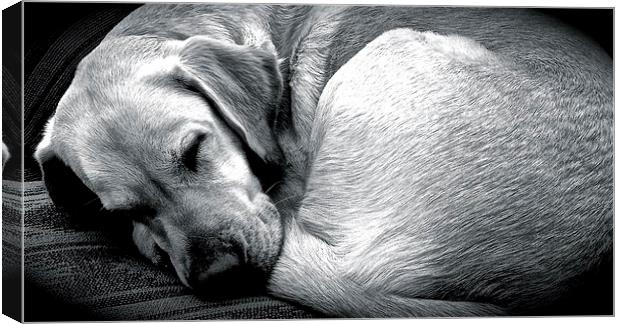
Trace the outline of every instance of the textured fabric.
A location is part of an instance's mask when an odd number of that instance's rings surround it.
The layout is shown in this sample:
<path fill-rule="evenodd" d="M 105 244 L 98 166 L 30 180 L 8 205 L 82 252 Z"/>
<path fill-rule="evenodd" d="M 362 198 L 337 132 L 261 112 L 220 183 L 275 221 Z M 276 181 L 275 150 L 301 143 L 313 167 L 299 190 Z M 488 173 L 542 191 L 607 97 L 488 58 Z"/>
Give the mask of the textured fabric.
<path fill-rule="evenodd" d="M 6 187 L 7 191 L 3 190 L 2 198 L 2 296 L 3 294 L 2 303 L 3 314 L 7 315 L 16 320 L 22 319 L 21 313 L 22 287 L 22 272 L 21 265 L 22 257 L 21 248 L 22 244 L 21 237 L 22 232 L 21 219 L 21 195 L 19 189 L 18 183 L 7 181 L 3 181 L 3 189 Z M 5 183 L 12 183 L 16 186 L 5 187 Z"/>
<path fill-rule="evenodd" d="M 294 305 L 265 296 L 244 296 L 233 299 L 217 300 L 206 300 L 197 296 L 179 282 L 173 272 L 156 267 L 138 255 L 128 242 L 122 239 L 120 233 L 95 229 L 79 225 L 53 207 L 41 182 L 30 182 L 25 184 L 24 246 L 25 250 L 24 262 L 26 283 L 26 301 L 25 310 L 26 320 L 154 320 L 177 319 L 253 319 L 276 318 L 302 318 L 313 317 L 312 313 Z M 19 206 L 19 182 L 3 181 L 3 202 L 7 208 Z M 50 295 L 54 300 L 54 309 L 44 309 Z M 20 235 L 18 224 L 8 230 L 11 235 Z M 44 297 L 28 296 L 43 291 Z M 59 307 L 64 307 L 58 315 Z"/>

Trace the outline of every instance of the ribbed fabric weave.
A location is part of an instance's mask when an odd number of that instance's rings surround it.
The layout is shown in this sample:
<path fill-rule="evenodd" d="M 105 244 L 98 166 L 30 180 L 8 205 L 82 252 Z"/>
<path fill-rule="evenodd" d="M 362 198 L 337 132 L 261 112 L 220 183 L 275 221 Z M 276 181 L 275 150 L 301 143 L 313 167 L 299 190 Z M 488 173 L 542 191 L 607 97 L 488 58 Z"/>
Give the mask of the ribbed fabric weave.
<path fill-rule="evenodd" d="M 180 319 L 255 319 L 278 318 L 306 318 L 317 316 L 297 306 L 266 296 L 244 296 L 232 299 L 214 301 L 202 299 L 181 284 L 173 273 L 157 267 L 138 255 L 132 247 L 109 232 L 77 225 L 67 216 L 56 210 L 49 199 L 42 182 L 27 182 L 25 186 L 24 248 L 25 252 L 24 261 L 26 284 L 26 320 L 58 319 L 73 320 L 157 320 Z M 80 316 L 76 318 L 75 314 L 44 314 L 46 308 L 41 305 L 45 300 L 28 294 L 36 294 L 40 289 L 67 308 L 62 311 L 80 310 Z M 17 210 L 15 205 L 19 203 L 19 182 L 3 181 L 3 211 Z M 10 213 L 5 216 L 14 220 L 14 224 L 3 231 L 3 245 L 21 233 L 18 214 Z"/>

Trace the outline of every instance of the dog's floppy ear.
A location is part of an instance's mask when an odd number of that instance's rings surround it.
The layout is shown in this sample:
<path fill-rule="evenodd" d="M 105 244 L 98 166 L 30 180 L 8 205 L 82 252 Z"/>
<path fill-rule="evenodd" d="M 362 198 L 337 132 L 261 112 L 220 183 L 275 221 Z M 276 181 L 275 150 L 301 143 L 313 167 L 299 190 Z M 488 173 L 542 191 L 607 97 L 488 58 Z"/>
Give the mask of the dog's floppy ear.
<path fill-rule="evenodd" d="M 274 135 L 272 127 L 273 118 L 281 97 L 282 87 L 282 79 L 273 45 L 269 42 L 257 47 L 249 45 L 238 45 L 215 40 L 200 36 L 195 36 L 186 40 L 179 56 L 179 62 L 174 75 L 198 90 L 213 103 L 214 107 L 225 121 L 260 158 L 266 162 L 277 163 L 281 160 L 281 152 Z"/>
<path fill-rule="evenodd" d="M 92 213 L 98 213 L 101 206 L 96 194 L 92 192 L 66 164 L 61 160 L 53 149 L 52 140 L 52 136 L 54 125 L 54 116 L 48 122 L 46 126 L 43 138 L 37 146 L 34 156 L 41 168 L 43 179 L 49 195 L 55 206 L 72 216 L 95 215 Z"/>

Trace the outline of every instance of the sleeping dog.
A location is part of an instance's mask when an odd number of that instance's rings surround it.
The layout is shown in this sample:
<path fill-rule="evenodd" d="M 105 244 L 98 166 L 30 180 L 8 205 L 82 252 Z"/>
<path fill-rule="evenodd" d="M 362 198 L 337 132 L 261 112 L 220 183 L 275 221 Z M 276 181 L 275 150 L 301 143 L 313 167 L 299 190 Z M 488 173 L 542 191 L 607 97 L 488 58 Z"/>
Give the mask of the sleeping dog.
<path fill-rule="evenodd" d="M 613 240 L 613 94 L 611 60 L 597 45 L 577 32 L 535 11 L 502 9 L 325 6 L 256 6 L 162 5 L 145 5 L 129 15 L 80 63 L 36 151 L 51 199 L 68 211 L 80 211 L 79 187 L 98 199 L 104 208 L 134 220 L 134 240 L 141 253 L 156 263 L 168 258 L 183 285 L 207 290 L 234 270 L 248 266 L 265 274 L 268 290 L 274 296 L 300 303 L 332 316 L 378 317 L 531 314 L 557 301 L 580 275 L 594 268 L 611 252 Z M 276 180 L 262 181 L 261 170 L 275 170 Z"/>

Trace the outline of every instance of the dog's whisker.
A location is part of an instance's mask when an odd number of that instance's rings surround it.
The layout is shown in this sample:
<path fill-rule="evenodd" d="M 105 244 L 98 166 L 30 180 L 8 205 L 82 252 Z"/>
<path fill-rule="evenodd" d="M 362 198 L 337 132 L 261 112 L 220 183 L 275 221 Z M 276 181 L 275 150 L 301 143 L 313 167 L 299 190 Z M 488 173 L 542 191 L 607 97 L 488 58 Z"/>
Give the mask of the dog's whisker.
<path fill-rule="evenodd" d="M 105 210 L 106 209 L 102 206 L 102 208 L 101 206 L 95 215 L 95 218 L 99 217 Z"/>
<path fill-rule="evenodd" d="M 98 200 L 99 200 L 99 197 L 96 197 L 92 199 L 87 201 L 83 204 L 82 205 L 81 207 L 85 207 L 94 203 Z"/>
<path fill-rule="evenodd" d="M 285 201 L 295 198 L 299 197 L 299 195 L 293 195 L 282 199 L 278 201 L 273 203 L 273 205 L 277 207 L 278 205 L 279 204 Z"/>
<path fill-rule="evenodd" d="M 266 190 L 265 189 L 265 194 L 267 194 L 272 190 L 279 184 L 283 182 L 281 179 L 280 181 L 278 181 L 274 183 Z"/>

